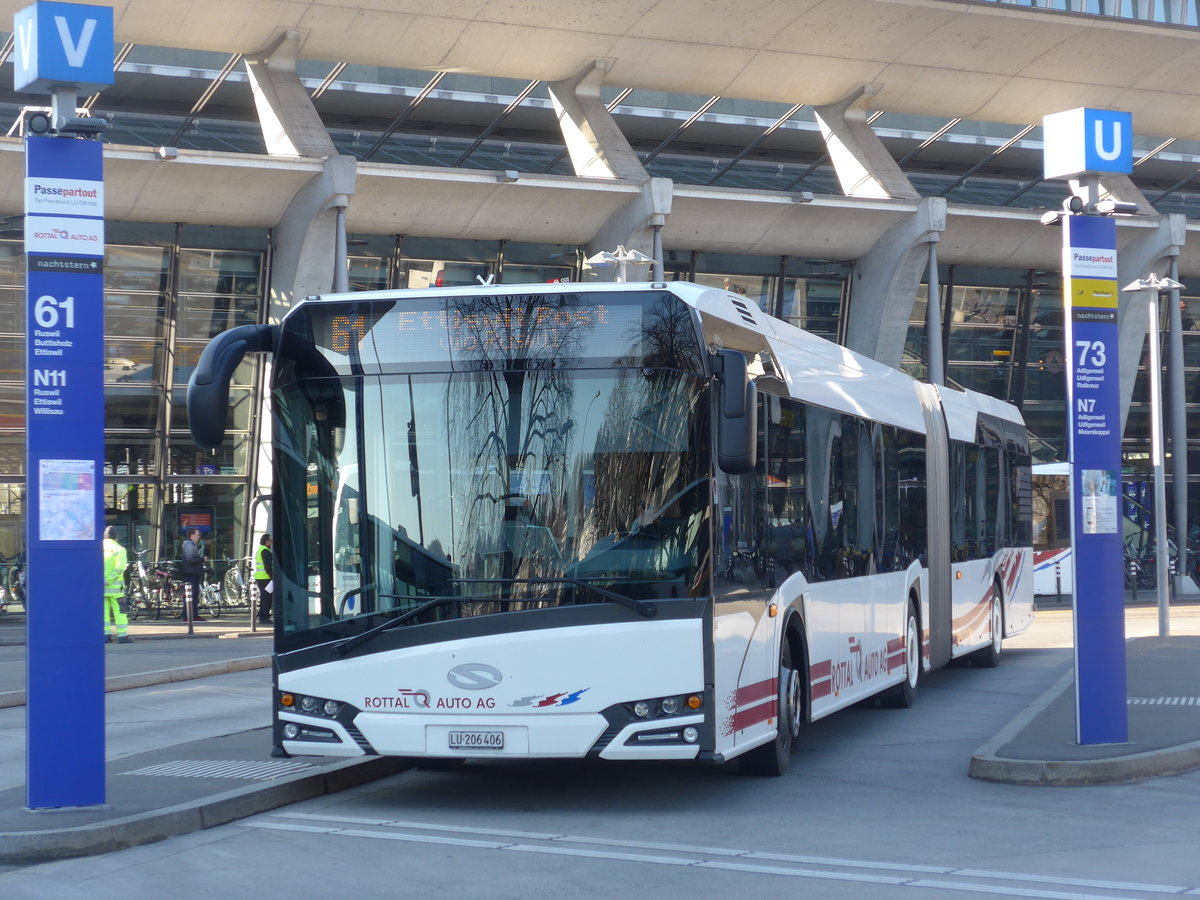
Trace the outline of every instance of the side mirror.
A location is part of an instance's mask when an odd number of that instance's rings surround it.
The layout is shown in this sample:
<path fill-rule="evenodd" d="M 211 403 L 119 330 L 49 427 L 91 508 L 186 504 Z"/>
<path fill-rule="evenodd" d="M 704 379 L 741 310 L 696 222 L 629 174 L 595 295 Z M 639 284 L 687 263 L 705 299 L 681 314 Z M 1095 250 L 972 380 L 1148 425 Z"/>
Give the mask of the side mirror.
<path fill-rule="evenodd" d="M 237 327 L 216 336 L 204 349 L 189 381 L 186 398 L 190 430 L 195 444 L 204 449 L 216 449 L 224 440 L 230 395 L 229 386 L 234 371 L 246 353 L 271 352 L 274 346 L 276 328 L 268 325 L 247 325 Z"/>
<path fill-rule="evenodd" d="M 740 351 L 723 349 L 715 353 L 713 367 L 718 383 L 717 462 L 720 469 L 729 474 L 743 474 L 752 470 L 757 463 L 757 416 L 756 387 L 749 378 L 745 356 Z"/>

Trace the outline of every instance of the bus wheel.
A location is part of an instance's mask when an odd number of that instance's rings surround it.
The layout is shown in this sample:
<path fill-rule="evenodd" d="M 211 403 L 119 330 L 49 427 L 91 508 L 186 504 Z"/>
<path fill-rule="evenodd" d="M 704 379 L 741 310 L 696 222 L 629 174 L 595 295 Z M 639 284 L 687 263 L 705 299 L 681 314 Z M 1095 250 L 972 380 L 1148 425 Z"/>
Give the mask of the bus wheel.
<path fill-rule="evenodd" d="M 993 668 L 999 665 L 1003 641 L 1003 619 L 1001 597 L 999 583 L 994 588 L 990 608 L 991 640 L 988 646 L 974 652 L 971 656 L 971 663 L 972 667 Z"/>
<path fill-rule="evenodd" d="M 910 601 L 905 632 L 905 678 L 902 683 L 880 695 L 880 701 L 883 706 L 890 708 L 909 708 L 914 705 L 919 681 L 921 661 L 920 651 L 921 647 L 921 637 L 915 602 Z"/>
<path fill-rule="evenodd" d="M 755 775 L 777 777 L 786 772 L 790 758 L 793 740 L 799 733 L 804 714 L 804 694 L 801 672 L 793 667 L 790 631 L 784 638 L 781 645 L 778 681 L 778 704 L 777 733 L 775 739 L 748 752 L 740 758 L 740 768 L 743 773 Z"/>

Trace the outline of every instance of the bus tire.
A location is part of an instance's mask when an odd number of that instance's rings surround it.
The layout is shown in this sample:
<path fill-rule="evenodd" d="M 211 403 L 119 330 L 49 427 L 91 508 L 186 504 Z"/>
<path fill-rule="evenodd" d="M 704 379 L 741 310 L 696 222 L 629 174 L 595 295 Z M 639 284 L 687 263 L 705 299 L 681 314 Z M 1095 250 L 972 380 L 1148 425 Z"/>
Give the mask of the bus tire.
<path fill-rule="evenodd" d="M 996 668 L 999 664 L 1002 650 L 1004 629 L 1003 622 L 1003 613 L 1000 586 L 998 582 L 994 586 L 990 609 L 991 638 L 989 645 L 973 652 L 970 658 L 972 667 L 989 668 Z"/>
<path fill-rule="evenodd" d="M 793 658 L 796 653 L 793 648 L 794 631 L 788 629 L 781 643 L 778 679 L 778 700 L 777 733 L 773 740 L 749 751 L 739 759 L 740 772 L 751 775 L 777 777 L 785 773 L 789 764 L 793 742 L 799 734 L 805 713 L 804 685 L 801 670 L 794 667 Z"/>
<path fill-rule="evenodd" d="M 881 705 L 888 708 L 911 708 L 915 703 L 919 681 L 921 665 L 921 632 L 915 599 L 910 598 L 905 629 L 905 677 L 901 684 L 889 689 L 880 695 Z"/>

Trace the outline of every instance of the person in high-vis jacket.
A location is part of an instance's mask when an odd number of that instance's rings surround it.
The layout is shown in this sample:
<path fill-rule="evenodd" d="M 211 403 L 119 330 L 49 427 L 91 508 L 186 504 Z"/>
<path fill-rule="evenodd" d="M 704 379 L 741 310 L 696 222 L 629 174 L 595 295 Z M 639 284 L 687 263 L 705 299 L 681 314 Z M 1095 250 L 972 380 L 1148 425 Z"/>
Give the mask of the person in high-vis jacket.
<path fill-rule="evenodd" d="M 131 643 L 133 638 L 128 635 L 128 619 L 124 605 L 124 575 L 127 565 L 127 552 L 116 539 L 116 529 L 109 525 L 103 533 L 104 591 L 104 631 L 106 644 L 112 641 L 111 625 L 119 643 Z"/>
<path fill-rule="evenodd" d="M 254 580 L 257 586 L 259 599 L 258 610 L 258 621 L 265 623 L 270 622 L 271 618 L 273 595 L 273 566 L 272 539 L 270 534 L 265 534 L 260 537 L 260 542 L 255 555 Z"/>

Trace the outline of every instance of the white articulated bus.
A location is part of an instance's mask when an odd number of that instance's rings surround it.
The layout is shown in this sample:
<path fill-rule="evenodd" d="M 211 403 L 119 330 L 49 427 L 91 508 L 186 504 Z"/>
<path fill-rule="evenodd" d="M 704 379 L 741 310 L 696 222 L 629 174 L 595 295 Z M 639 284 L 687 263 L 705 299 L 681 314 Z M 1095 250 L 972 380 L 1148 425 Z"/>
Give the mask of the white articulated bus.
<path fill-rule="evenodd" d="M 995 666 L 1005 637 L 1027 628 L 1033 615 L 1029 456 L 1025 429 L 1017 410 L 988 396 L 925 384 L 766 315 L 738 295 L 685 283 L 490 286 L 360 293 L 308 298 L 275 326 L 244 326 L 214 338 L 189 384 L 189 413 L 196 443 L 215 448 L 223 438 L 230 374 L 247 351 L 272 353 L 273 523 L 276 556 L 274 740 L 278 754 L 466 758 L 739 759 L 748 772 L 780 774 L 802 724 L 874 695 L 897 707 L 912 704 L 921 674 L 959 657 Z"/>

